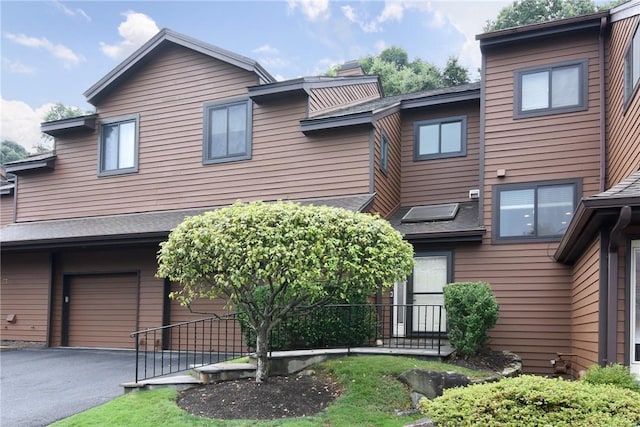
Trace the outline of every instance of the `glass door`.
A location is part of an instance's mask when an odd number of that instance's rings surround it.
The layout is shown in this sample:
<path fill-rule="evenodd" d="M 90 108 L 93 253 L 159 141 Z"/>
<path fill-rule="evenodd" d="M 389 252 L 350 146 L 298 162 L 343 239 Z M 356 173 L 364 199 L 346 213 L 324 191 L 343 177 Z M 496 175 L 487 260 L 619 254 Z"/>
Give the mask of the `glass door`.
<path fill-rule="evenodd" d="M 416 257 L 412 279 L 411 293 L 407 304 L 412 304 L 411 315 L 411 331 L 415 333 L 446 332 L 446 315 L 443 308 L 444 304 L 443 291 L 444 285 L 448 283 L 450 278 L 449 254 L 422 256 Z"/>

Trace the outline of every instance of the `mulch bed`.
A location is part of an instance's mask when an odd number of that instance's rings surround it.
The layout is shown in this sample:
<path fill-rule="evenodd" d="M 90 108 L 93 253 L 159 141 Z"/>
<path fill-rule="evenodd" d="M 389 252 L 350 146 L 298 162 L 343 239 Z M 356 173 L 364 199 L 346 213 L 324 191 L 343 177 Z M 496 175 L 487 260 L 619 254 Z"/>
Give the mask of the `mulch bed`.
<path fill-rule="evenodd" d="M 294 417 L 312 416 L 323 410 L 341 394 L 342 390 L 331 378 L 314 372 L 305 372 L 294 375 L 270 377 L 267 383 L 256 383 L 254 379 L 244 379 L 229 381 L 206 385 L 186 390 L 180 393 L 177 402 L 179 407 L 194 415 L 211 418 L 222 419 L 276 419 Z"/>

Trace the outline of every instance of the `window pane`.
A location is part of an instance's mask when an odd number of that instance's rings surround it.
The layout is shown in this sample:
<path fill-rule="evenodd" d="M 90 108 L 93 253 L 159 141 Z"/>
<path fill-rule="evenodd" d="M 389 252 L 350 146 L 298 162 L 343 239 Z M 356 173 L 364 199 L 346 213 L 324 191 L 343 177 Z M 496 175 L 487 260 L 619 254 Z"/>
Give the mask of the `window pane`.
<path fill-rule="evenodd" d="M 223 157 L 227 155 L 227 109 L 213 109 L 210 114 L 210 127 L 209 156 L 214 158 L 217 157 Z"/>
<path fill-rule="evenodd" d="M 419 131 L 419 155 L 438 154 L 439 152 L 439 124 L 435 124 L 431 125 L 420 126 Z"/>
<path fill-rule="evenodd" d="M 580 67 L 578 66 L 569 67 L 553 70 L 552 77 L 552 107 L 557 108 L 557 107 L 574 106 L 580 104 Z"/>
<path fill-rule="evenodd" d="M 413 275 L 413 293 L 421 293 L 430 292 L 443 293 L 443 286 L 447 284 L 447 262 L 448 258 L 445 256 L 432 256 L 430 257 L 416 257 L 415 260 Z"/>
<path fill-rule="evenodd" d="M 542 187 L 538 189 L 538 217 L 537 232 L 538 236 L 557 236 L 564 233 L 571 219 L 574 208 L 574 185 L 563 185 L 565 186 Z"/>
<path fill-rule="evenodd" d="M 246 104 L 230 106 L 228 112 L 229 121 L 228 148 L 228 155 L 246 154 L 246 118 L 247 120 Z"/>
<path fill-rule="evenodd" d="M 522 86 L 521 84 L 521 110 L 526 111 L 544 108 L 548 108 L 549 73 L 546 71 L 542 72 L 521 75 Z"/>
<path fill-rule="evenodd" d="M 519 236 L 532 236 L 534 233 L 534 189 L 525 189 L 523 190 L 500 191 L 500 226 L 499 235 L 502 237 Z"/>
<path fill-rule="evenodd" d="M 387 170 L 388 158 L 388 141 L 387 139 L 383 134 L 382 139 L 381 146 L 381 150 L 380 165 L 383 170 Z"/>
<path fill-rule="evenodd" d="M 102 170 L 114 170 L 118 168 L 118 124 L 113 125 L 107 125 L 103 126 L 102 135 L 103 139 L 102 156 Z"/>
<path fill-rule="evenodd" d="M 462 148 L 462 122 L 454 122 L 452 123 L 443 123 L 441 126 L 441 152 L 443 153 L 460 152 Z"/>
<path fill-rule="evenodd" d="M 131 168 L 135 166 L 135 122 L 120 123 L 119 130 L 119 149 L 118 168 Z"/>

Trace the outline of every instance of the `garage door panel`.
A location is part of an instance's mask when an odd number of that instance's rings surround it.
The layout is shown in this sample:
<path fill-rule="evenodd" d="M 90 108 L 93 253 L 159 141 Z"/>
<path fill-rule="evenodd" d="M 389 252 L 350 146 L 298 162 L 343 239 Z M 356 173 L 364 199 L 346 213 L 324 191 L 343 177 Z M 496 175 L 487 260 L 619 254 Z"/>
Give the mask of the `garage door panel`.
<path fill-rule="evenodd" d="M 76 276 L 71 278 L 69 294 L 68 346 L 81 347 L 134 348 L 134 341 L 129 335 L 137 329 L 138 281 L 137 274 L 88 275 Z"/>

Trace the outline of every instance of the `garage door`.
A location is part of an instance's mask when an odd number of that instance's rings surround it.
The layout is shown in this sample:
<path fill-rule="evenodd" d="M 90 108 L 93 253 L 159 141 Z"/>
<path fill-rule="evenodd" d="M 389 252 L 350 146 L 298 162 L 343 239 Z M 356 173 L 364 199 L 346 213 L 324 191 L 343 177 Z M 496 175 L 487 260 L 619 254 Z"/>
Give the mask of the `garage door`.
<path fill-rule="evenodd" d="M 138 283 L 137 273 L 128 274 L 110 274 L 69 276 L 65 277 L 63 296 L 63 345 L 75 347 L 128 348 L 134 348 L 134 341 L 129 335 L 137 329 Z"/>

